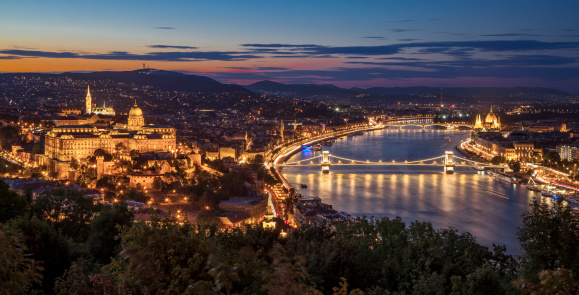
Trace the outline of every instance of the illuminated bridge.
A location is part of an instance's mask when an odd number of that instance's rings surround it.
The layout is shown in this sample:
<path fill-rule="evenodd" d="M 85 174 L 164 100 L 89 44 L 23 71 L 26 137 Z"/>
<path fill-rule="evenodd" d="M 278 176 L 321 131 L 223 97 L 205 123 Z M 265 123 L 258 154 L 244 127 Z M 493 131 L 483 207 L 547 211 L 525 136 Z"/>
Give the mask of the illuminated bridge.
<path fill-rule="evenodd" d="M 454 167 L 472 167 L 480 170 L 489 169 L 496 169 L 505 170 L 504 166 L 488 164 L 467 159 L 455 156 L 452 151 L 447 151 L 444 155 L 422 160 L 404 161 L 381 161 L 375 162 L 351 159 L 329 154 L 329 151 L 323 151 L 322 155 L 298 161 L 278 164 L 274 165 L 277 167 L 289 167 L 312 166 L 321 166 L 324 173 L 329 172 L 329 166 L 336 166 L 370 165 L 375 166 L 437 166 L 444 167 L 444 171 L 449 174 L 454 173 Z"/>
<path fill-rule="evenodd" d="M 422 129 L 426 129 L 426 127 L 431 126 L 435 126 L 444 127 L 448 130 L 451 130 L 460 128 L 460 127 L 473 129 L 474 125 L 473 124 L 461 123 L 427 123 L 407 122 L 388 122 L 384 124 L 384 126 L 389 127 L 391 126 L 399 128 L 397 129 L 402 129 L 402 127 L 410 126 L 414 126 L 419 127 Z"/>

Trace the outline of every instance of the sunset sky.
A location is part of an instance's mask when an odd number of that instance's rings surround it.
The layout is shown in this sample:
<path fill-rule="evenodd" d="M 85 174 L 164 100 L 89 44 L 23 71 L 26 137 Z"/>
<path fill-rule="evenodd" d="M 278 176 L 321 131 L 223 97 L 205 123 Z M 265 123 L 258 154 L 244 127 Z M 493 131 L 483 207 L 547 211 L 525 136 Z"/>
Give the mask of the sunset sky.
<path fill-rule="evenodd" d="M 56 1 L 5 1 L 0 6 L 0 72 L 41 72 L 131 70 L 142 67 L 143 62 L 154 68 L 208 76 L 227 83 L 248 84 L 266 79 L 286 83 L 306 83 L 333 84 L 344 87 L 405 86 L 544 86 L 579 93 L 579 0 L 545 1 L 389 1 L 270 1 Z"/>

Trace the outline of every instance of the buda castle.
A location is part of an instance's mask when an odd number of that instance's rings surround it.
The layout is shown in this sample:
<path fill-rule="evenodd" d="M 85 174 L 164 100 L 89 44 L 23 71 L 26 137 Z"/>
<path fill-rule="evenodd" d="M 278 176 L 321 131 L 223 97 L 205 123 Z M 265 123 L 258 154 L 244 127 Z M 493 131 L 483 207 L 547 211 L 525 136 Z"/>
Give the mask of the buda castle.
<path fill-rule="evenodd" d="M 93 155 L 95 150 L 102 149 L 114 156 L 118 150 L 117 146 L 122 146 L 125 153 L 136 150 L 141 153 L 152 152 L 170 152 L 176 150 L 176 132 L 174 128 L 163 125 L 146 125 L 142 110 L 137 106 L 136 99 L 135 104 L 130 110 L 127 120 L 119 121 L 113 124 L 106 125 L 102 124 L 65 125 L 55 127 L 46 134 L 45 141 L 45 152 L 43 162 L 51 172 L 57 172 L 60 178 L 65 178 L 72 169 L 70 164 L 72 159 L 83 160 Z M 86 99 L 86 113 L 90 114 L 100 110 L 92 108 L 92 100 L 89 88 Z M 103 107 L 104 111 L 108 109 Z M 110 108 L 109 112 L 114 110 Z"/>

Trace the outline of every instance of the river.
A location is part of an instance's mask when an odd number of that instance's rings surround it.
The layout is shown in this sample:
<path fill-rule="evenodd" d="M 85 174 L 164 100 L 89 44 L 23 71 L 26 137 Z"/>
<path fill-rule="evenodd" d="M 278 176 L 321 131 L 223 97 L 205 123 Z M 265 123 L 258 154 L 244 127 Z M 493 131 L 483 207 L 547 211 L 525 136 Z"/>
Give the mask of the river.
<path fill-rule="evenodd" d="M 449 175 L 445 174 L 442 167 L 374 166 L 331 166 L 329 174 L 321 174 L 321 167 L 315 166 L 283 167 L 280 171 L 290 183 L 306 184 L 308 189 L 298 189 L 304 196 L 320 196 L 323 202 L 331 204 L 337 211 L 345 211 L 355 216 L 401 218 L 408 223 L 415 220 L 431 222 L 435 228 L 455 227 L 461 232 L 469 232 L 474 235 L 479 243 L 491 247 L 493 243 L 507 246 L 507 252 L 516 254 L 521 252 L 516 233 L 521 223 L 521 214 L 528 211 L 530 202 L 536 197 L 541 198 L 539 194 L 528 190 L 522 185 L 513 185 L 493 178 L 470 168 L 456 168 L 455 174 Z M 443 155 L 447 151 L 452 151 L 456 154 L 455 146 L 470 135 L 470 131 L 450 131 L 410 129 L 401 131 L 387 129 L 367 132 L 362 135 L 338 139 L 332 146 L 323 146 L 332 154 L 349 159 L 379 161 L 408 161 L 425 159 Z M 321 152 L 298 152 L 288 162 L 319 156 Z"/>

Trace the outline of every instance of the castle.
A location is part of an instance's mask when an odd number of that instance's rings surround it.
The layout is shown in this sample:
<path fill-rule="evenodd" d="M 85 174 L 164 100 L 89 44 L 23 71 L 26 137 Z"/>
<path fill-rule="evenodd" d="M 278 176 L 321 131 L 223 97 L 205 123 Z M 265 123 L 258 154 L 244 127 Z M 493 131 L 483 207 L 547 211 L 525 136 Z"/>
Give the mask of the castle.
<path fill-rule="evenodd" d="M 81 161 L 92 156 L 97 149 L 102 149 L 113 156 L 120 152 L 128 154 L 132 149 L 141 153 L 152 152 L 173 152 L 176 148 L 176 132 L 174 128 L 162 125 L 145 124 L 143 113 L 135 101 L 134 107 L 130 109 L 127 121 L 120 121 L 113 125 L 102 126 L 102 124 L 64 125 L 55 127 L 45 135 L 45 152 L 42 163 L 48 167 L 49 171 L 58 173 L 59 178 L 68 178 L 68 173 L 75 170 L 71 164 L 72 158 Z M 85 102 L 87 113 L 94 112 L 89 88 Z"/>

